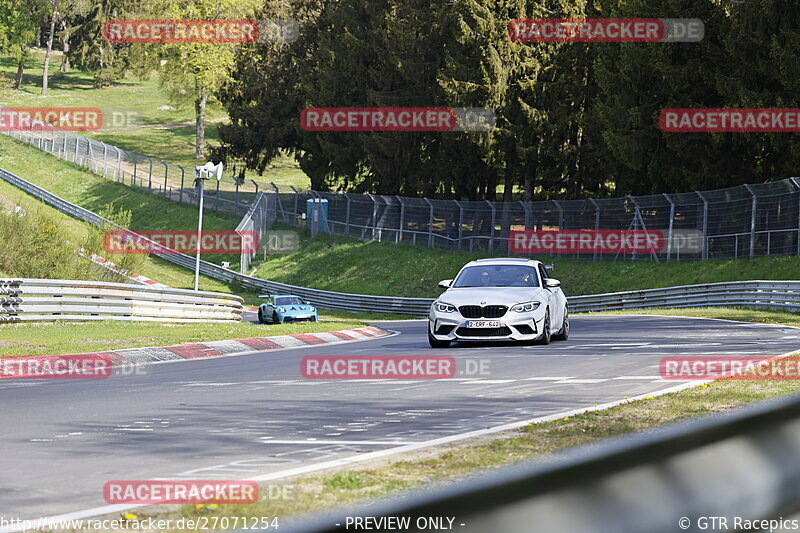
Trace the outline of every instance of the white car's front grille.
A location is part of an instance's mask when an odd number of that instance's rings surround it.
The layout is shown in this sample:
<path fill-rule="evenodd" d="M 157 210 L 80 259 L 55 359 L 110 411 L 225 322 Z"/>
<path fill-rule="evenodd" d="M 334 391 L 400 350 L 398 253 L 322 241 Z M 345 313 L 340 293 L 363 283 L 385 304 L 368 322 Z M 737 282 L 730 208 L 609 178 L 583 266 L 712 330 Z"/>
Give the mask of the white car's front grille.
<path fill-rule="evenodd" d="M 473 305 L 465 305 L 458 308 L 463 317 L 472 319 L 475 318 L 499 318 L 505 315 L 508 310 L 508 306 L 498 305 L 489 305 L 485 306 Z"/>

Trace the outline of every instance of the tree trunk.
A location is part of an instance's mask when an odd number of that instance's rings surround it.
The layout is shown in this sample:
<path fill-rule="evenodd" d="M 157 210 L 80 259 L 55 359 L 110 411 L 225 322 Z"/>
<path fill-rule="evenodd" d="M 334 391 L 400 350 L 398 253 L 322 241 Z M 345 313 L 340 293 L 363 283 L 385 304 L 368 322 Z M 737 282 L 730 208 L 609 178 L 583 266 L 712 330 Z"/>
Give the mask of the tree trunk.
<path fill-rule="evenodd" d="M 516 146 L 511 146 L 506 150 L 504 177 L 503 208 L 501 221 L 501 236 L 505 239 L 504 244 L 506 247 L 506 251 L 511 252 L 508 239 L 507 240 L 511 227 L 511 204 L 515 179 L 517 169 Z"/>
<path fill-rule="evenodd" d="M 64 73 L 68 71 L 70 67 L 69 62 L 68 54 L 69 50 L 69 35 L 67 26 L 65 21 L 63 20 L 61 21 L 62 35 L 61 39 L 62 45 L 62 51 L 63 53 L 62 62 L 59 69 L 59 72 Z"/>
<path fill-rule="evenodd" d="M 20 90 L 23 77 L 25 58 L 24 52 L 19 61 L 17 71 L 12 88 L 16 90 Z"/>
<path fill-rule="evenodd" d="M 207 99 L 207 93 L 206 88 L 201 87 L 195 100 L 196 118 L 196 159 L 203 159 L 205 156 L 205 119 Z"/>
<path fill-rule="evenodd" d="M 494 169 L 490 169 L 490 173 L 487 179 L 487 186 L 485 195 L 485 199 L 492 201 L 496 201 L 497 177 L 497 171 Z"/>
<path fill-rule="evenodd" d="M 504 183 L 503 202 L 511 202 L 513 197 L 513 190 L 517 168 L 516 148 L 514 146 L 507 148 L 504 173 Z"/>
<path fill-rule="evenodd" d="M 49 70 L 49 66 L 51 55 L 57 16 L 58 18 L 57 7 L 57 0 L 53 0 L 51 5 L 52 11 L 48 38 L 47 43 L 43 69 L 42 86 L 41 95 L 48 95 Z"/>

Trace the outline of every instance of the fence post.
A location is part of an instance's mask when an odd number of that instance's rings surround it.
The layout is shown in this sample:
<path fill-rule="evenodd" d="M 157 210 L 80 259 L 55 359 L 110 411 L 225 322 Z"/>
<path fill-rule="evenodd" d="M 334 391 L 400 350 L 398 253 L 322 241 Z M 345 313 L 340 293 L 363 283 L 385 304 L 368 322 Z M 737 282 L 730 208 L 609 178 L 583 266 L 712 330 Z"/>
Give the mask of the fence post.
<path fill-rule="evenodd" d="M 107 152 L 108 146 L 106 143 L 102 143 L 103 145 L 103 176 L 105 179 L 107 172 Z"/>
<path fill-rule="evenodd" d="M 667 193 L 663 193 L 663 195 L 670 205 L 669 225 L 668 232 L 668 237 L 667 250 L 666 261 L 669 262 L 671 258 L 672 247 L 673 241 L 673 225 L 675 213 L 675 204 Z"/>
<path fill-rule="evenodd" d="M 800 255 L 800 201 L 798 204 L 798 213 L 797 234 L 797 255 Z M 789 179 L 800 191 L 800 178 L 793 177 Z"/>
<path fill-rule="evenodd" d="M 235 189 L 234 208 L 233 212 L 234 216 L 236 216 L 238 212 L 239 202 L 239 182 L 238 180 L 234 178 L 235 184 Z"/>
<path fill-rule="evenodd" d="M 404 224 L 405 206 L 403 202 L 401 197 L 396 195 L 395 197 L 398 201 L 400 205 L 400 215 L 398 232 L 396 235 L 396 242 L 402 243 L 403 239 Z"/>
<path fill-rule="evenodd" d="M 75 146 L 74 157 L 73 162 L 77 164 L 79 152 L 80 137 L 76 134 L 75 135 L 76 141 Z"/>
<path fill-rule="evenodd" d="M 596 201 L 592 198 L 589 198 L 589 200 L 595 208 L 595 236 L 598 232 L 600 227 L 600 216 L 601 218 L 600 208 Z M 598 254 L 596 246 L 593 246 L 593 262 L 596 262 L 598 258 Z M 596 239 L 595 242 L 596 245 Z"/>
<path fill-rule="evenodd" d="M 290 187 L 294 192 L 295 196 L 294 197 L 294 209 L 293 211 L 295 219 L 296 220 L 300 214 L 299 214 L 298 210 L 299 192 L 294 186 L 290 186 Z"/>
<path fill-rule="evenodd" d="M 311 236 L 312 237 L 316 236 L 316 231 L 315 216 L 317 215 L 316 210 L 316 201 L 315 192 L 312 190 L 309 191 L 311 198 L 311 209 L 310 216 L 307 217 L 306 222 L 306 227 L 309 231 Z M 307 209 L 308 201 L 307 199 L 306 206 L 306 211 Z"/>
<path fill-rule="evenodd" d="M 283 223 L 288 223 L 286 213 L 283 207 L 281 198 L 280 197 L 280 191 L 277 185 L 274 184 L 274 182 L 270 182 L 271 187 L 275 190 L 275 197 L 278 208 L 280 210 Z M 265 198 L 265 202 L 267 205 L 267 209 L 269 205 Z M 295 227 L 296 225 L 296 220 L 297 219 L 293 220 Z M 277 220 L 277 211 L 275 217 Z"/>
<path fill-rule="evenodd" d="M 134 169 L 132 179 L 132 185 L 136 186 L 137 173 L 138 161 L 135 155 L 135 153 L 133 159 L 134 165 Z"/>
<path fill-rule="evenodd" d="M 433 234 L 432 229 L 434 217 L 434 210 L 432 202 L 428 198 L 424 198 L 425 202 L 429 205 L 429 215 L 428 238 L 428 247 L 431 248 L 433 247 Z"/>
<path fill-rule="evenodd" d="M 486 200 L 487 203 L 490 207 L 491 211 L 491 215 L 490 238 L 488 248 L 488 253 L 491 257 L 493 254 L 494 241 L 495 233 L 496 211 L 493 202 Z"/>
<path fill-rule="evenodd" d="M 350 201 L 349 197 L 346 192 L 344 195 L 346 200 L 346 204 L 345 227 L 345 235 L 349 235 L 350 221 Z"/>
<path fill-rule="evenodd" d="M 560 202 L 556 200 L 551 200 L 556 206 L 559 212 L 559 221 L 558 223 L 559 231 L 563 231 L 564 227 L 564 212 Z M 560 248 L 557 252 L 557 257 L 561 256 Z"/>
<path fill-rule="evenodd" d="M 68 139 L 68 135 L 67 130 L 64 130 L 64 137 L 62 153 L 62 159 L 66 161 L 68 156 L 67 157 Z"/>
<path fill-rule="evenodd" d="M 458 235 L 458 250 L 460 251 L 462 250 L 463 230 L 463 219 L 464 211 L 460 201 L 454 199 L 459 209 Z"/>
<path fill-rule="evenodd" d="M 376 240 L 377 220 L 377 202 L 372 194 L 367 194 L 373 203 L 373 207 L 372 220 L 373 221 L 372 228 L 372 240 Z"/>
<path fill-rule="evenodd" d="M 148 191 L 152 191 L 152 179 L 153 163 L 152 158 L 148 157 L 149 163 L 149 168 L 148 187 Z"/>
<path fill-rule="evenodd" d="M 700 197 L 704 204 L 703 213 L 702 234 L 703 232 L 703 248 L 701 256 L 704 260 L 709 258 L 708 249 L 708 229 L 707 225 L 708 217 L 708 202 L 704 196 L 700 191 L 696 191 L 696 194 Z M 737 254 L 738 252 L 738 243 L 737 245 Z"/>
<path fill-rule="evenodd" d="M 757 203 L 757 197 L 750 185 L 744 183 L 744 186 L 752 196 L 751 215 L 750 243 L 749 250 L 749 255 L 750 259 L 754 258 L 755 236 L 756 221 Z"/>
<path fill-rule="evenodd" d="M 252 182 L 255 187 L 255 190 L 256 198 L 258 198 L 259 186 L 253 179 L 249 180 Z"/>
<path fill-rule="evenodd" d="M 183 202 L 182 201 L 184 185 L 185 171 L 184 167 L 180 166 L 181 172 L 181 183 L 179 195 L 179 203 Z"/>
<path fill-rule="evenodd" d="M 165 197 L 167 195 L 168 181 L 168 163 L 161 161 L 164 166 L 164 193 Z"/>

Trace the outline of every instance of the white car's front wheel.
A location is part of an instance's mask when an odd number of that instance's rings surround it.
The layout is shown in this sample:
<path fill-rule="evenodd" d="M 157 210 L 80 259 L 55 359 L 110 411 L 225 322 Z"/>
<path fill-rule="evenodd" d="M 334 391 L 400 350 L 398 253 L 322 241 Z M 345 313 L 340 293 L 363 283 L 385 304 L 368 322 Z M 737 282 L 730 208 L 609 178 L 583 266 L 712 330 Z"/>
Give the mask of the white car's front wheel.
<path fill-rule="evenodd" d="M 445 348 L 450 347 L 451 341 L 447 341 L 437 340 L 430 332 L 428 329 L 428 341 L 431 348 Z"/>
<path fill-rule="evenodd" d="M 547 345 L 551 342 L 550 319 L 550 313 L 548 308 L 545 314 L 545 318 L 543 319 L 542 332 L 541 336 L 537 339 L 536 344 L 541 345 Z"/>
<path fill-rule="evenodd" d="M 570 327 L 569 322 L 568 310 L 566 307 L 564 311 L 564 316 L 561 328 L 557 333 L 552 336 L 552 340 L 568 340 Z"/>

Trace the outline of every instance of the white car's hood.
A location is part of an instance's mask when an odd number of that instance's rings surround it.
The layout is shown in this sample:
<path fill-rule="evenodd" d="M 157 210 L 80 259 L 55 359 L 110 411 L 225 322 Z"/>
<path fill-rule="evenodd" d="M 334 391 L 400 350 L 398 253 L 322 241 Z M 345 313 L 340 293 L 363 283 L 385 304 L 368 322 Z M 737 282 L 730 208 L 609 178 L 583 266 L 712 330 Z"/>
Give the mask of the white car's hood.
<path fill-rule="evenodd" d="M 438 298 L 439 301 L 457 306 L 466 305 L 505 305 L 510 307 L 515 304 L 542 298 L 544 289 L 537 287 L 470 287 L 468 288 L 453 288 L 449 289 Z"/>

